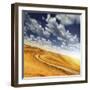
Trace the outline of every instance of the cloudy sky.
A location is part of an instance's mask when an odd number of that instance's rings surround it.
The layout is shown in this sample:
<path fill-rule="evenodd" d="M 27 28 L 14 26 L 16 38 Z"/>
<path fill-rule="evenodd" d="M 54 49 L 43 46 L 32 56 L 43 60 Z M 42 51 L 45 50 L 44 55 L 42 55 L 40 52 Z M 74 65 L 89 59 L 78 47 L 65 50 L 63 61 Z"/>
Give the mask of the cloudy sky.
<path fill-rule="evenodd" d="M 56 13 L 39 12 L 25 11 L 25 9 L 22 13 L 23 17 L 22 16 L 23 21 L 23 25 L 22 28 L 23 26 L 24 36 L 24 41 L 31 42 L 29 43 L 35 42 L 37 47 L 37 43 L 38 44 L 41 46 L 39 47 L 44 46 L 60 49 L 61 49 L 65 51 L 74 52 L 78 52 L 79 54 L 80 50 L 80 15 L 75 14 L 61 13 Z"/>

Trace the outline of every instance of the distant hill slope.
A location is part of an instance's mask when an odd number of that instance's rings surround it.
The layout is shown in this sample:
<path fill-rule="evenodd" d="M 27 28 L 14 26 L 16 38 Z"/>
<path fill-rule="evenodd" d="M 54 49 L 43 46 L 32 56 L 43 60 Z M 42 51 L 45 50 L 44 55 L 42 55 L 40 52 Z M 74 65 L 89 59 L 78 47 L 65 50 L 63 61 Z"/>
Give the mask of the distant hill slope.
<path fill-rule="evenodd" d="M 42 49 L 36 47 L 32 47 L 28 45 L 24 45 L 24 77 L 33 77 L 48 76 L 58 76 L 73 75 L 79 75 L 80 73 L 80 64 L 79 60 L 76 60 L 76 59 L 69 56 L 64 55 L 60 54 L 58 54 L 48 51 L 46 51 Z"/>

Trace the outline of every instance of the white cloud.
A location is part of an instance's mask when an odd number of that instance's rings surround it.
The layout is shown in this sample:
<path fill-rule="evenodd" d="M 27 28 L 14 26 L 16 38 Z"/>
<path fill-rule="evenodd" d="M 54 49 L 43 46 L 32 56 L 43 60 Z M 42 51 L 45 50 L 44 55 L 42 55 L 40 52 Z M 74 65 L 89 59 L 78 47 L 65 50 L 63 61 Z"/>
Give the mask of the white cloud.
<path fill-rule="evenodd" d="M 33 31 L 31 32 L 36 33 L 41 36 L 43 32 L 43 28 L 42 27 L 38 22 L 37 20 L 30 17 L 28 17 L 28 20 L 30 20 L 25 23 L 26 24 L 25 27 L 29 29 L 27 30 Z"/>
<path fill-rule="evenodd" d="M 68 31 L 70 30 L 67 30 L 65 36 L 66 34 L 66 36 L 69 40 L 72 36 L 70 32 Z"/>
<path fill-rule="evenodd" d="M 56 17 L 51 17 L 50 14 L 49 15 L 47 15 L 47 18 L 46 21 L 47 21 L 46 27 L 44 28 L 51 33 L 56 35 L 56 32 L 57 30 L 56 30 L 57 29 L 58 23 L 56 22 Z M 47 19 L 48 19 L 48 20 Z"/>
<path fill-rule="evenodd" d="M 37 40 L 40 40 L 41 39 L 39 35 L 37 38 Z"/>
<path fill-rule="evenodd" d="M 46 21 L 47 23 L 50 18 L 50 14 L 47 14 L 47 15 Z"/>
<path fill-rule="evenodd" d="M 34 35 L 30 35 L 30 38 L 34 38 Z"/>
<path fill-rule="evenodd" d="M 50 17 L 48 21 L 50 23 L 56 23 L 56 17 Z"/>
<path fill-rule="evenodd" d="M 50 33 L 52 33 L 51 29 L 47 27 L 45 27 L 45 30 L 49 32 Z"/>
<path fill-rule="evenodd" d="M 74 22 L 79 23 L 80 23 L 80 15 L 76 15 L 64 14 L 58 14 L 57 13 L 56 18 L 61 21 L 62 24 L 67 25 L 73 24 Z"/>
<path fill-rule="evenodd" d="M 57 28 L 59 32 L 60 36 L 65 36 L 66 31 L 64 25 L 63 24 L 59 24 L 57 27 Z"/>
<path fill-rule="evenodd" d="M 61 37 L 57 37 L 57 41 L 58 40 L 62 41 L 63 39 Z"/>
<path fill-rule="evenodd" d="M 42 16 L 42 20 L 45 20 L 45 17 Z"/>
<path fill-rule="evenodd" d="M 44 36 L 48 38 L 50 35 L 50 33 L 46 30 L 43 31 Z"/>
<path fill-rule="evenodd" d="M 30 35 L 30 37 L 26 39 L 29 41 L 31 41 L 35 40 L 35 39 L 34 35 Z"/>
<path fill-rule="evenodd" d="M 50 46 L 52 43 L 49 39 L 47 41 L 45 38 L 41 38 L 41 41 L 43 46 L 46 45 Z"/>

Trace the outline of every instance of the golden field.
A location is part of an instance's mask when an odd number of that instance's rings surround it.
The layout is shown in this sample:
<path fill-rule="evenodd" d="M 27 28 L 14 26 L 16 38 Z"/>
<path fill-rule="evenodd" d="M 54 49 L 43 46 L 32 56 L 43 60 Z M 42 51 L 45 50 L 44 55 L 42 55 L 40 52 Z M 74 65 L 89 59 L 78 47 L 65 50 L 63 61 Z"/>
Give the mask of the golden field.
<path fill-rule="evenodd" d="M 79 60 L 76 59 L 65 55 L 53 53 L 54 52 L 46 51 L 44 50 L 36 47 L 32 47 L 28 45 L 24 45 L 24 77 L 34 77 L 49 76 L 58 76 L 73 75 L 79 75 L 80 73 L 80 64 Z"/>

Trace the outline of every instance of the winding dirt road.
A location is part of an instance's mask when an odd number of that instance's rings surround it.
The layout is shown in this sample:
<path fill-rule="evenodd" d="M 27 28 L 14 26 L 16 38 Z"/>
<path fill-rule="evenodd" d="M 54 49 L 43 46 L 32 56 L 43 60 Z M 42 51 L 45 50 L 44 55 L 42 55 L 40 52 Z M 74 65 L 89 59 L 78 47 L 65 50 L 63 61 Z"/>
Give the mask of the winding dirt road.
<path fill-rule="evenodd" d="M 68 56 L 60 54 L 53 53 L 53 52 L 46 51 L 39 48 L 33 47 L 26 45 L 24 45 L 24 77 L 30 77 L 45 76 L 58 76 L 73 75 L 79 75 L 80 73 L 80 64 L 79 60 L 77 60 L 74 58 L 72 58 Z"/>

